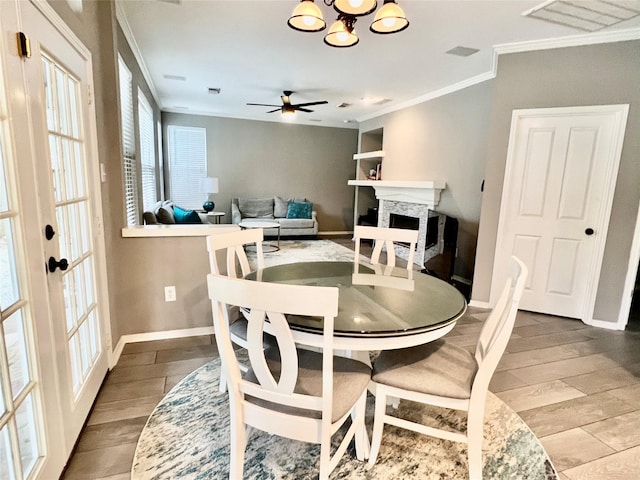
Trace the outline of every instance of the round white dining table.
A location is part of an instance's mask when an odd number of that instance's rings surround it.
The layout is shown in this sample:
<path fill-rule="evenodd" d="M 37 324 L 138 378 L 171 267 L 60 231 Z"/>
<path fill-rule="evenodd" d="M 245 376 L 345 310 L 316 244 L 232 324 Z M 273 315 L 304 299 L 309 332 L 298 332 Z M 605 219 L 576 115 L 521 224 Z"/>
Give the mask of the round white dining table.
<path fill-rule="evenodd" d="M 350 262 L 299 262 L 268 267 L 251 273 L 246 278 L 250 280 L 302 285 L 330 286 L 339 288 L 339 305 L 334 327 L 334 346 L 335 350 L 360 351 L 385 350 L 415 346 L 436 340 L 452 330 L 458 319 L 466 312 L 467 304 L 462 294 L 451 285 L 439 279 L 422 273 L 401 268 L 378 265 L 363 265 Z M 296 343 L 322 347 L 322 318 L 288 315 L 287 319 Z"/>

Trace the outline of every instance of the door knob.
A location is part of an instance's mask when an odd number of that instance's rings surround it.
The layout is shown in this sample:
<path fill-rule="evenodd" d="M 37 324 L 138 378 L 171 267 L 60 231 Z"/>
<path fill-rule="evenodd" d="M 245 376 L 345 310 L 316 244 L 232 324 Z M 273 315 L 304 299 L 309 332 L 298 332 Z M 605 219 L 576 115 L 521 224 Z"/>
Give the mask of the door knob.
<path fill-rule="evenodd" d="M 54 231 L 53 227 L 49 224 L 47 224 L 45 228 L 45 237 L 47 240 L 51 240 L 55 235 L 56 232 Z"/>
<path fill-rule="evenodd" d="M 585 234 L 589 236 L 594 234 L 594 230 L 592 228 L 588 228 L 586 229 L 585 230 Z"/>
<path fill-rule="evenodd" d="M 68 270 L 67 269 L 69 265 L 67 259 L 63 258 L 58 261 L 52 256 L 50 256 L 48 262 L 48 268 L 50 272 L 54 272 L 58 267 L 62 271 Z"/>

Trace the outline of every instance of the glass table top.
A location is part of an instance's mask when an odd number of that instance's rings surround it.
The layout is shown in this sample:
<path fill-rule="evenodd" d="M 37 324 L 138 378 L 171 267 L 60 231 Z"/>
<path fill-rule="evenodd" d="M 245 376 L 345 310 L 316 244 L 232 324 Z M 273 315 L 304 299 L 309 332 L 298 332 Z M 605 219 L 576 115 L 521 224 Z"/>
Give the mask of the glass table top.
<path fill-rule="evenodd" d="M 339 287 L 339 312 L 335 319 L 334 336 L 373 336 L 377 337 L 415 334 L 437 329 L 456 321 L 466 311 L 466 300 L 457 289 L 443 281 L 419 272 L 402 268 L 379 265 L 356 265 L 352 262 L 301 262 L 270 267 L 250 273 L 246 278 L 266 282 Z M 313 317 L 287 316 L 292 329 L 316 333 L 322 331 L 322 319 Z"/>

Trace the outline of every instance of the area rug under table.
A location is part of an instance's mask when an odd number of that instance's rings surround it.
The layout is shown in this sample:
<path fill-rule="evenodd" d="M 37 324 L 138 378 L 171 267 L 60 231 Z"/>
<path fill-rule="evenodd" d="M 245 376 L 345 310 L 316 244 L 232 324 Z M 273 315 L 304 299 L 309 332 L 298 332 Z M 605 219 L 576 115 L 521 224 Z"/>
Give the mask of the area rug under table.
<path fill-rule="evenodd" d="M 215 359 L 189 375 L 171 390 L 152 413 L 139 439 L 132 468 L 132 480 L 188 480 L 227 479 L 229 474 L 229 410 L 227 394 L 218 392 L 220 360 Z M 357 460 L 351 445 L 330 477 L 337 479 L 468 479 L 466 445 L 417 434 L 385 425 L 381 449 L 375 466 Z M 525 479 L 556 480 L 557 475 L 540 443 L 519 416 L 494 395 L 489 393 L 485 418 L 484 479 Z M 319 447 L 254 430 L 248 441 L 245 456 L 244 479 L 317 479 Z M 409 419 L 421 418 L 435 426 L 442 425 L 458 428 L 465 423 L 464 415 L 446 410 L 435 409 L 408 402 L 401 402 L 397 413 Z M 367 407 L 367 422 L 370 436 L 373 414 L 373 398 L 369 397 Z M 334 446 L 341 437 L 339 431 L 334 438 Z"/>
<path fill-rule="evenodd" d="M 353 261 L 354 257 L 354 251 L 333 241 L 324 239 L 316 240 L 280 240 L 280 249 L 274 252 L 269 250 L 269 246 L 275 245 L 275 241 L 269 239 L 264 242 L 265 246 L 264 258 L 266 267 L 283 264 L 302 262 L 331 261 Z M 249 247 L 247 250 L 247 257 L 253 270 L 256 268 L 255 251 Z M 360 255 L 362 261 L 368 261 L 367 257 Z"/>

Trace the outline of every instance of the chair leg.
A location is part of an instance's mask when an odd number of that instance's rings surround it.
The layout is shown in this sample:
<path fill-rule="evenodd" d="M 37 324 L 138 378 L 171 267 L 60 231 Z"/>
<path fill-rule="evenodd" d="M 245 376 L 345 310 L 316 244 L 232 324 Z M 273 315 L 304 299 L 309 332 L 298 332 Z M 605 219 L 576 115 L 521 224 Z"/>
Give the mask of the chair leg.
<path fill-rule="evenodd" d="M 326 434 L 324 431 L 321 437 L 320 448 L 320 455 L 319 480 L 328 480 L 331 472 L 331 435 L 327 430 Z"/>
<path fill-rule="evenodd" d="M 367 393 L 365 389 L 355 408 L 355 417 L 352 413 L 352 419 L 356 426 L 355 436 L 356 456 L 358 460 L 363 461 L 369 457 L 370 451 L 370 446 L 367 432 L 365 424 L 366 400 Z"/>
<path fill-rule="evenodd" d="M 467 426 L 468 453 L 469 471 L 469 476 L 470 480 L 482 480 L 483 463 L 482 456 L 483 434 L 483 422 L 484 412 L 474 412 L 472 408 L 468 413 Z"/>
<path fill-rule="evenodd" d="M 387 398 L 384 389 L 381 385 L 376 385 L 376 391 L 374 421 L 371 444 L 371 448 L 368 461 L 371 466 L 375 464 L 379 452 L 384 424 L 384 416 L 386 413 L 386 408 Z"/>
<path fill-rule="evenodd" d="M 227 388 L 227 377 L 225 371 L 221 368 L 220 372 L 219 381 L 219 391 L 223 393 L 226 392 Z"/>
<path fill-rule="evenodd" d="M 240 409 L 234 409 L 232 405 L 230 414 L 231 415 L 230 436 L 230 467 L 229 480 L 241 480 L 243 477 L 243 472 L 246 443 L 246 434 L 245 427 L 240 416 Z"/>

